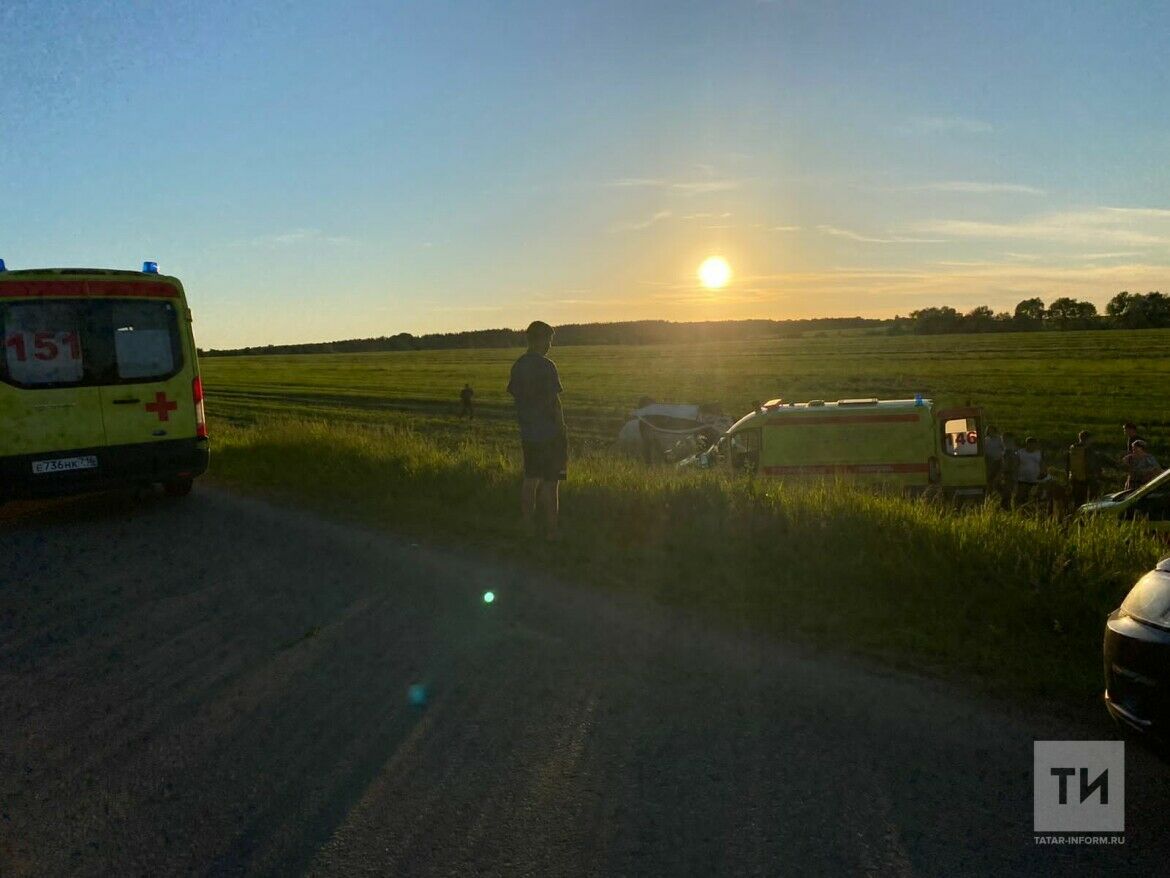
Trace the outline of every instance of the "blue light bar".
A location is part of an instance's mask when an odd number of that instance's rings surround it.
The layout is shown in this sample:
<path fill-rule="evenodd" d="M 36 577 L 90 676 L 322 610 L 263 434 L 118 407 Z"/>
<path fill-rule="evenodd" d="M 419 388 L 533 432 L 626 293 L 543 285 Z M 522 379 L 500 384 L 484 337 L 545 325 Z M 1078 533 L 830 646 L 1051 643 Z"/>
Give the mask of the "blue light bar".
<path fill-rule="evenodd" d="M 158 266 L 157 262 L 151 261 L 145 261 L 143 264 L 142 272 L 150 274 L 158 274 Z"/>

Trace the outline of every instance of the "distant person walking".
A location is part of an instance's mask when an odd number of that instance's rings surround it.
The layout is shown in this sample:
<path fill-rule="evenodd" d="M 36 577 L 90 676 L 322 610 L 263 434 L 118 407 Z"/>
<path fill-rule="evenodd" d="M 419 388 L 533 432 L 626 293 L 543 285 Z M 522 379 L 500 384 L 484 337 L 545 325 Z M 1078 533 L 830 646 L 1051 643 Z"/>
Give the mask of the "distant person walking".
<path fill-rule="evenodd" d="M 1085 429 L 1078 433 L 1077 441 L 1068 448 L 1066 470 L 1073 508 L 1078 508 L 1089 500 L 1096 497 L 1099 491 L 1101 468 L 1099 457 L 1092 445 L 1092 435 Z"/>
<path fill-rule="evenodd" d="M 1124 457 L 1122 461 L 1127 473 L 1127 477 L 1124 489 L 1129 490 L 1135 489 L 1145 484 L 1161 472 L 1161 468 L 1157 460 L 1148 452 L 1146 442 L 1139 438 L 1132 441 L 1131 452 Z"/>
<path fill-rule="evenodd" d="M 473 404 L 474 392 L 470 385 L 466 383 L 460 393 L 461 406 L 460 419 L 465 415 L 470 419 L 474 419 L 474 411 Z"/>
<path fill-rule="evenodd" d="M 559 483 L 566 478 L 568 457 L 567 434 L 559 395 L 563 390 L 555 364 L 547 357 L 554 335 L 552 327 L 541 321 L 534 321 L 526 330 L 528 350 L 513 363 L 507 391 L 514 397 L 524 459 L 524 476 L 521 495 L 521 515 L 526 534 L 536 534 L 535 514 L 538 506 L 543 507 L 546 539 L 558 541 Z"/>

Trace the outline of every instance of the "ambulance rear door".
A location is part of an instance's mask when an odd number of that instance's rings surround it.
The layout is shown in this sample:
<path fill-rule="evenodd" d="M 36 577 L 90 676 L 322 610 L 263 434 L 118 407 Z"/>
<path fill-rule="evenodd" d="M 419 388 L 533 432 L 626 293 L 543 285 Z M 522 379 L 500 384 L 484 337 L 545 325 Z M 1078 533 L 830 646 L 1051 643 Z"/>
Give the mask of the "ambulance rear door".
<path fill-rule="evenodd" d="M 940 410 L 935 413 L 936 430 L 939 446 L 942 484 L 944 489 L 961 492 L 981 493 L 987 482 L 987 472 L 984 450 L 982 411 L 978 407 L 966 406 Z"/>
<path fill-rule="evenodd" d="M 95 459 L 58 460 L 52 452 L 97 448 L 105 443 L 100 390 L 91 381 L 96 363 L 88 346 L 90 302 L 85 299 L 22 295 L 23 285 L 0 285 L 0 338 L 4 348 L 0 366 L 0 457 L 19 455 L 45 455 L 46 461 L 33 461 L 32 466 L 48 473 L 51 467 L 71 468 L 98 467 Z M 68 285 L 62 285 L 61 292 L 68 293 Z"/>
<path fill-rule="evenodd" d="M 110 349 L 106 352 L 109 369 L 100 389 L 106 439 L 112 447 L 196 437 L 196 420 L 192 382 L 196 372 L 186 324 L 186 308 L 176 291 L 175 298 L 116 298 L 104 300 L 105 331 L 101 336 Z"/>

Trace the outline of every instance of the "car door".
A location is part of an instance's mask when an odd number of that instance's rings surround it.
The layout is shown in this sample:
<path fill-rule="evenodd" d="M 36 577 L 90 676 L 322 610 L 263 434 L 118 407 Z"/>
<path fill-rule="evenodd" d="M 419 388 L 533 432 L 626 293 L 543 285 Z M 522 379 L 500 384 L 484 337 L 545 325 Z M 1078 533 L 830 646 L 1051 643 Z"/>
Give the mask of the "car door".
<path fill-rule="evenodd" d="M 181 330 L 181 300 L 177 299 L 132 298 L 105 300 L 104 336 L 110 367 L 100 389 L 106 440 L 111 446 L 131 445 L 194 437 L 196 433 L 196 419 L 191 380 L 193 373 L 192 353 L 186 350 L 185 335 Z"/>
<path fill-rule="evenodd" d="M 0 336 L 4 349 L 0 364 L 0 456 L 33 455 L 51 457 L 54 452 L 97 448 L 105 443 L 100 391 L 93 383 L 94 372 L 102 370 L 97 353 L 90 345 L 90 301 L 84 299 L 33 297 L 19 300 L 0 301 Z"/>

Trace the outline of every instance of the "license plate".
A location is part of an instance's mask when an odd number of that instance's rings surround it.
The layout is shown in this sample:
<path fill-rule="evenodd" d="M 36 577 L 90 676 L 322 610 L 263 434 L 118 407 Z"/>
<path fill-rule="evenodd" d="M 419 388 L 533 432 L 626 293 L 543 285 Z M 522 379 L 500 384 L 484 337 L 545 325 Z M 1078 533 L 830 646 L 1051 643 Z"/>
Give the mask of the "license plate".
<path fill-rule="evenodd" d="M 88 455 L 74 457 L 36 461 L 32 462 L 32 470 L 34 474 L 42 474 L 98 468 L 98 460 L 96 456 Z"/>

